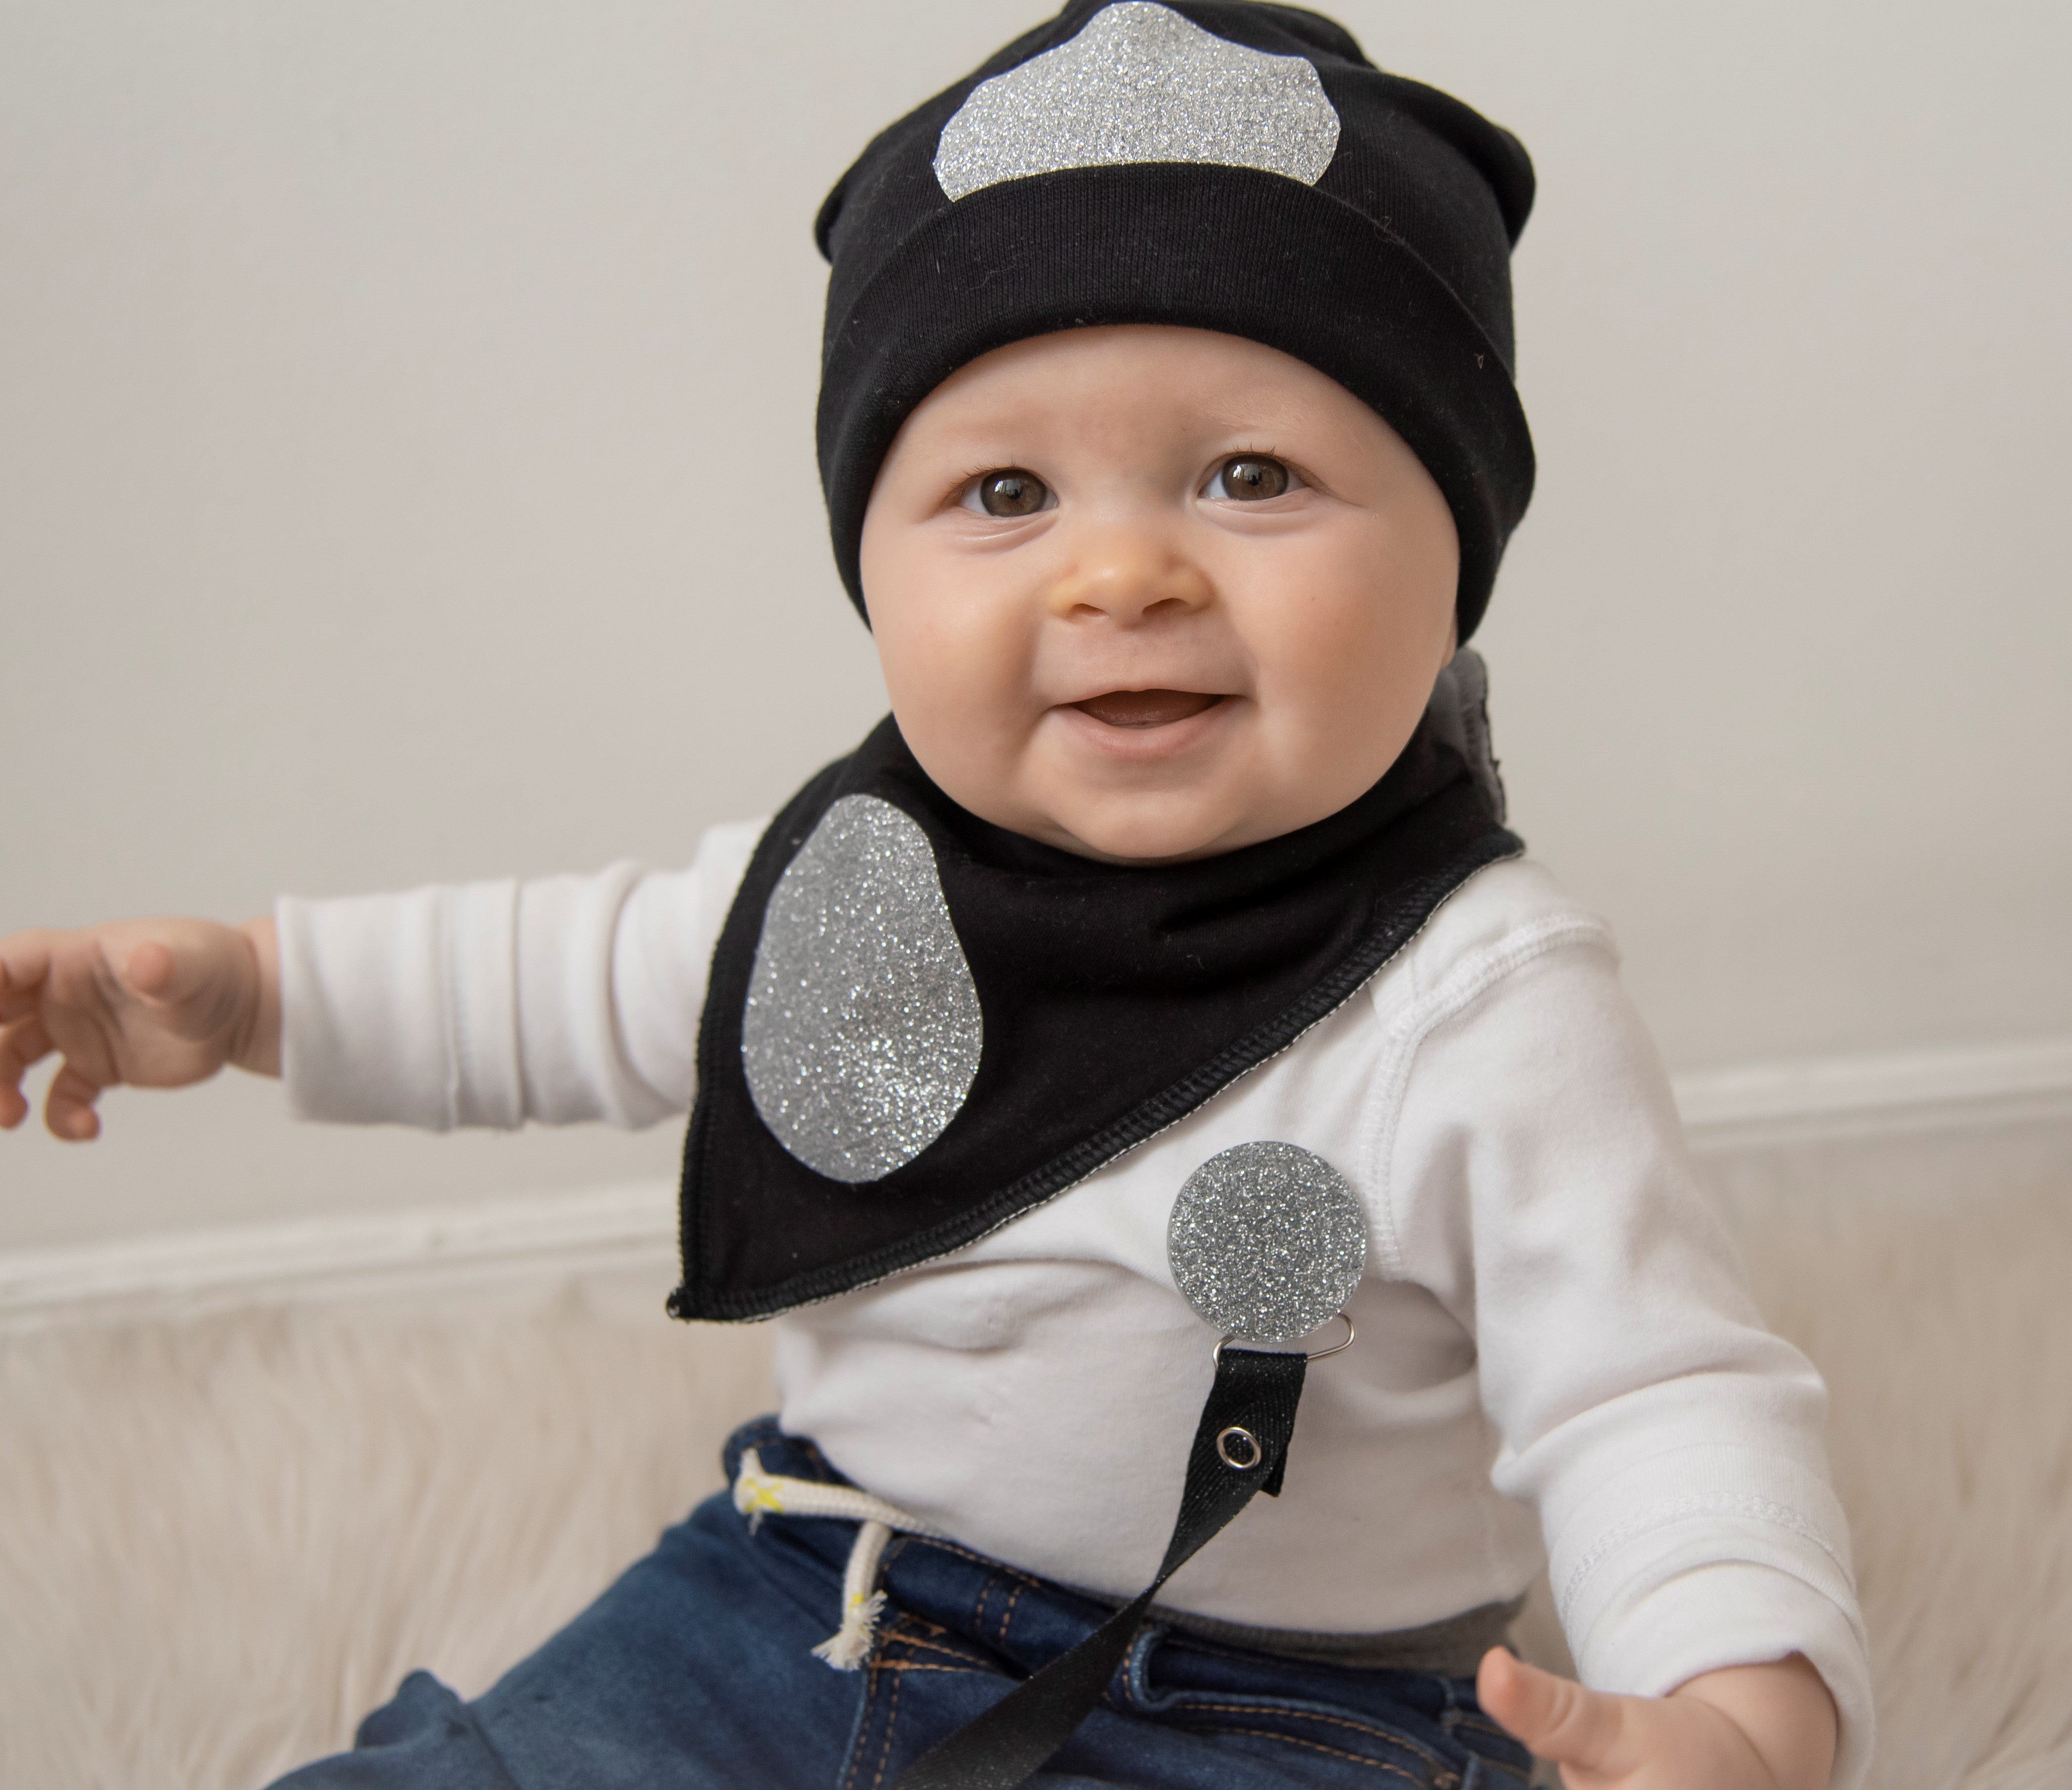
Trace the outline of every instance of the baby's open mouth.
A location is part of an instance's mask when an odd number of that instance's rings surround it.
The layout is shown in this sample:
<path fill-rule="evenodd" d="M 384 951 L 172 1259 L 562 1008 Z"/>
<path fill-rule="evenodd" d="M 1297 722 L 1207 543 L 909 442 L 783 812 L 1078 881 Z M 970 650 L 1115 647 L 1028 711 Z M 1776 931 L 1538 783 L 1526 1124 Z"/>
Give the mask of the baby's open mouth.
<path fill-rule="evenodd" d="M 1157 727 L 1191 718 L 1223 701 L 1222 694 L 1166 689 L 1111 691 L 1071 706 L 1108 726 L 1136 729 Z"/>

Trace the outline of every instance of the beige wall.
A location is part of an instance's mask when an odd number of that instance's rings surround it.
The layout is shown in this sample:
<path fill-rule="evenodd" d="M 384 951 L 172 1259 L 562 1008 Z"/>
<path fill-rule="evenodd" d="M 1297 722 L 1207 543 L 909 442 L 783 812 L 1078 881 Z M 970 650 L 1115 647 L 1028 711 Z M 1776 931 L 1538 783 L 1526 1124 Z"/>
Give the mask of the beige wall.
<path fill-rule="evenodd" d="M 824 539 L 809 437 L 820 275 L 807 228 L 821 192 L 870 132 L 1035 17 L 1027 0 L 568 4 L 0 0 L 0 928 L 166 908 L 242 916 L 284 888 L 313 894 L 688 854 L 701 825 L 766 807 L 865 729 L 882 700 L 866 640 L 839 596 Z M 1517 825 L 1625 938 L 1632 981 L 1675 1066 L 2072 1033 L 2068 579 L 2059 539 L 2072 473 L 2072 134 L 2062 96 L 2072 15 L 2051 0 L 1963 9 L 1895 1 L 1419 4 L 1348 0 L 1338 10 L 1378 61 L 1449 86 L 1520 131 L 1539 160 L 1544 199 L 1518 258 L 1523 385 L 1544 471 L 1485 633 Z M 428 1139 L 291 1127 L 272 1088 L 237 1080 L 187 1097 L 117 1096 L 100 1146 L 0 1138 L 0 1246 L 606 1180 L 666 1167 L 672 1134 Z"/>

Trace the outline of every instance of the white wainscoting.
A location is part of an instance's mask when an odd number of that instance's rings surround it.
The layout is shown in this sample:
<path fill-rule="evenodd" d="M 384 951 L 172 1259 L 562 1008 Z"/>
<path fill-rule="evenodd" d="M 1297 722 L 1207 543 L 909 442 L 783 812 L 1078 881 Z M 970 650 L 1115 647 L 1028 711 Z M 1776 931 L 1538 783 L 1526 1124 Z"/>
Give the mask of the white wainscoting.
<path fill-rule="evenodd" d="M 1770 1146 L 2043 1121 L 2072 1117 L 2072 1039 L 2050 1039 L 1955 1049 L 1751 1065 L 1677 1078 L 1675 1091 L 1692 1146 L 1700 1154 Z"/>
<path fill-rule="evenodd" d="M 385 1292 L 419 1297 L 450 1289 L 627 1269 L 665 1269 L 676 1242 L 675 1188 L 660 1180 L 474 1204 L 137 1238 L 88 1247 L 0 1253 L 0 1331 L 35 1329 L 56 1323 Z M 1702 1154 L 2072 1118 L 2072 1039 L 1939 1051 L 1747 1066 L 1679 1078 L 1675 1090 L 1694 1149 Z"/>

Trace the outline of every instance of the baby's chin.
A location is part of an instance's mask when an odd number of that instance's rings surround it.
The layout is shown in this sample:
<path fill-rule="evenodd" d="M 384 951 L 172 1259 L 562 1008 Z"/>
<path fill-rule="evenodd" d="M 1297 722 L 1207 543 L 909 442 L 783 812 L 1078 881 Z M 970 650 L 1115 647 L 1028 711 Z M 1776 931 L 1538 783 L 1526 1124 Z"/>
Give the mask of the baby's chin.
<path fill-rule="evenodd" d="M 1160 787 L 1117 788 L 1116 778 L 1086 778 L 1032 754 L 989 776 L 972 756 L 937 765 L 918 747 L 923 767 L 952 799 L 984 821 L 1063 850 L 1100 862 L 1149 866 L 1211 856 L 1285 829 L 1270 825 L 1228 778 L 1157 779 Z"/>
<path fill-rule="evenodd" d="M 1209 858 L 1291 829 L 1272 807 L 1227 783 L 1202 788 L 1124 792 L 1043 780 L 1025 794 L 1016 829 L 1067 851 L 1104 862 L 1149 866 Z"/>
<path fill-rule="evenodd" d="M 1355 800 L 1388 767 L 1380 754 L 1367 776 L 1355 751 L 1341 749 L 1329 765 L 1304 763 L 1293 776 L 1256 739 L 1240 736 L 1200 760 L 1149 767 L 1142 776 L 1118 775 L 1112 764 L 1087 771 L 1074 755 L 1030 754 L 1019 767 L 1009 807 L 1013 817 L 993 813 L 985 817 L 1066 850 L 1104 862 L 1150 866 L 1211 858 L 1301 830 Z"/>

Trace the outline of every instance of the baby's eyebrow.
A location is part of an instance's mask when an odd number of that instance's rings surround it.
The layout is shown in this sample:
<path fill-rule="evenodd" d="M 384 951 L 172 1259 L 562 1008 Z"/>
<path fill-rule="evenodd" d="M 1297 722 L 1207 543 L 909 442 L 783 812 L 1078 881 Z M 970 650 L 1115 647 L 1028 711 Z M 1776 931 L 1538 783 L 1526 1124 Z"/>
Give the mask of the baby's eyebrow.
<path fill-rule="evenodd" d="M 1030 423 L 975 418 L 967 421 L 944 420 L 935 422 L 927 437 L 930 447 L 941 451 L 980 455 L 1001 451 L 1015 442 L 1025 440 L 1037 431 Z"/>

